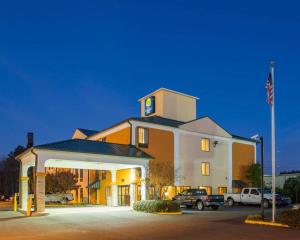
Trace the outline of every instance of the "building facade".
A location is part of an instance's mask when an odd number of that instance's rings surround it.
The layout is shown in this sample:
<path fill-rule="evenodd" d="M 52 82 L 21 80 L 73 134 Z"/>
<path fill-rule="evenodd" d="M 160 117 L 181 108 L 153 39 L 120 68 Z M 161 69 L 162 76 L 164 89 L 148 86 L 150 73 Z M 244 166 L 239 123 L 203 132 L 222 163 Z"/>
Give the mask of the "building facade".
<path fill-rule="evenodd" d="M 69 144 L 74 144 L 75 139 L 89 145 L 94 142 L 114 148 L 114 146 L 127 146 L 143 153 L 148 158 L 146 168 L 134 167 L 118 169 L 112 180 L 112 172 L 104 168 L 93 169 L 85 166 L 84 170 L 72 169 L 78 177 L 79 188 L 73 193 L 77 202 L 84 202 L 94 204 L 103 204 L 112 205 L 113 199 L 112 183 L 117 184 L 118 205 L 128 205 L 137 200 L 148 198 L 154 198 L 159 195 L 164 198 L 170 199 L 176 194 L 187 188 L 205 188 L 209 194 L 220 194 L 234 191 L 238 188 L 242 187 L 239 183 L 247 184 L 246 172 L 250 165 L 256 162 L 256 142 L 250 139 L 234 135 L 228 132 L 208 116 L 197 118 L 196 107 L 198 98 L 164 88 L 160 89 L 140 99 L 141 116 L 129 118 L 101 131 L 76 129 Z M 40 147 L 40 148 L 53 150 L 52 144 Z M 54 150 L 65 150 L 60 146 Z M 57 162 L 51 166 L 60 166 Z M 143 190 L 145 180 L 147 187 Z M 105 148 L 101 154 L 105 154 Z M 71 151 L 69 145 L 67 150 Z M 146 170 L 147 176 L 143 174 Z M 147 191 L 146 195 L 142 191 Z"/>

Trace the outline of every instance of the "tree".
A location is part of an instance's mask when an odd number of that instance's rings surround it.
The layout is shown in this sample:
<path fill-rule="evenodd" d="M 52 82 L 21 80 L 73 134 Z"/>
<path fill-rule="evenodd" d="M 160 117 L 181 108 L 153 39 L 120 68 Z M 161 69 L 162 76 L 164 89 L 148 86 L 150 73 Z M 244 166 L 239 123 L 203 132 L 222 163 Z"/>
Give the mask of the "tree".
<path fill-rule="evenodd" d="M 45 190 L 47 194 L 63 193 L 67 193 L 66 192 L 77 188 L 78 186 L 75 184 L 77 183 L 76 176 L 70 172 L 58 172 L 54 174 L 47 174 L 46 177 L 46 190 Z"/>
<path fill-rule="evenodd" d="M 260 187 L 261 185 L 261 165 L 258 163 L 254 164 L 253 164 L 248 168 L 247 172 L 246 177 L 248 180 L 252 187 Z"/>
<path fill-rule="evenodd" d="M 24 147 L 20 146 L 18 146 L 15 150 L 9 153 L 2 164 L 2 178 L 3 184 L 2 189 L 3 187 L 3 193 L 8 196 L 10 196 L 19 191 L 19 163 L 17 159 L 16 160 L 16 156 L 22 153 L 25 149 Z"/>
<path fill-rule="evenodd" d="M 300 198 L 300 176 L 299 176 L 295 178 L 289 178 L 285 181 L 284 188 L 284 193 L 289 196 L 292 200 L 294 202 L 299 202 Z"/>
<path fill-rule="evenodd" d="M 179 174 L 181 173 L 177 172 L 176 173 L 174 177 L 174 166 L 170 161 L 156 160 L 151 160 L 149 165 L 150 169 L 149 174 L 149 186 L 153 188 L 154 192 L 153 197 L 155 199 L 163 199 L 165 198 L 165 194 L 168 190 L 169 185 L 170 186 L 174 187 L 174 181 L 175 179 L 180 180 L 185 178 Z"/>

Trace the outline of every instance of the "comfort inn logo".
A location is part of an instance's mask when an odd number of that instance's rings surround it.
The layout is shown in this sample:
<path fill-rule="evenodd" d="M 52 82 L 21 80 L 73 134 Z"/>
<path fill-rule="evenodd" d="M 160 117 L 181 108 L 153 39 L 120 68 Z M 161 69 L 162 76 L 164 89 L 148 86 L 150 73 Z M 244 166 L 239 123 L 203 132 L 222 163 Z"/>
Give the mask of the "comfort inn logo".
<path fill-rule="evenodd" d="M 145 100 L 145 115 L 147 116 L 154 113 L 155 111 L 155 97 L 153 96 L 149 97 Z"/>

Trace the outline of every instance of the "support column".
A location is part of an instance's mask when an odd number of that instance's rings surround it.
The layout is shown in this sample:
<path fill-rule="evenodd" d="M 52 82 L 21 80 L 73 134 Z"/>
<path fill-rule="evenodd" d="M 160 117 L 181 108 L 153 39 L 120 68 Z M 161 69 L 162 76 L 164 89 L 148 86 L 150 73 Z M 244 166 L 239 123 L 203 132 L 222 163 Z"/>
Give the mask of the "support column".
<path fill-rule="evenodd" d="M 141 200 L 147 200 L 149 199 L 148 184 L 149 171 L 148 167 L 141 167 Z"/>
<path fill-rule="evenodd" d="M 36 198 L 35 202 L 36 204 L 35 208 L 35 212 L 40 213 L 46 212 L 45 211 L 45 174 L 46 176 L 45 172 L 37 172 L 36 175 L 36 184 L 35 188 L 36 194 Z"/>
<path fill-rule="evenodd" d="M 29 189 L 28 183 L 29 179 L 28 174 L 28 170 L 30 166 L 22 163 L 20 165 L 20 188 L 19 193 L 20 205 L 20 209 L 24 211 L 28 210 L 27 209 L 28 193 L 28 187 Z"/>
<path fill-rule="evenodd" d="M 227 190 L 230 194 L 232 191 L 232 179 L 233 181 L 232 176 L 232 141 L 228 141 L 228 174 L 227 178 L 228 182 Z"/>
<path fill-rule="evenodd" d="M 45 162 L 43 159 L 39 159 L 37 155 L 36 157 L 38 158 L 36 161 L 36 165 L 35 188 L 35 212 L 40 213 L 46 212 L 45 211 L 45 174 L 46 176 L 45 169 Z"/>
<path fill-rule="evenodd" d="M 137 187 L 136 182 L 136 170 L 135 168 L 131 168 L 130 171 L 130 206 L 132 207 L 134 203 L 135 201 L 136 203 L 136 191 Z"/>
<path fill-rule="evenodd" d="M 112 182 L 111 181 L 112 195 L 112 206 L 116 207 L 117 205 L 118 207 L 118 189 L 116 181 L 116 170 L 112 170 L 111 172 L 111 176 Z"/>
<path fill-rule="evenodd" d="M 173 133 L 174 137 L 174 182 L 175 186 L 178 186 L 182 184 L 181 178 L 180 165 L 179 149 L 180 147 L 180 133 L 178 131 L 174 131 Z"/>

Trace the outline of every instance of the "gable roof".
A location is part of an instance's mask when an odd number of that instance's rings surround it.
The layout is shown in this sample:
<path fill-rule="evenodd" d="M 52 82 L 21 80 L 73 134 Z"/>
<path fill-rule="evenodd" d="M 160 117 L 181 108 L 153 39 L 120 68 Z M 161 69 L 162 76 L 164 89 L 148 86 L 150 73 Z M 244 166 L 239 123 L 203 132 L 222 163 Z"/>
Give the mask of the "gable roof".
<path fill-rule="evenodd" d="M 139 102 L 148 97 L 160 91 L 164 91 L 173 93 L 188 97 L 193 98 L 197 100 L 200 98 L 186 94 L 180 92 L 165 88 L 162 87 L 158 89 L 143 97 L 138 100 Z"/>
<path fill-rule="evenodd" d="M 158 116 L 152 116 L 148 117 L 141 117 L 131 118 L 128 120 L 133 120 L 140 121 L 148 123 L 158 124 L 161 125 L 173 127 L 177 127 L 176 128 L 183 124 L 184 124 L 184 122 L 176 120 L 165 118 Z"/>
<path fill-rule="evenodd" d="M 50 143 L 42 145 L 34 146 L 34 149 L 39 149 L 59 151 L 82 153 L 98 154 L 117 156 L 152 159 L 152 157 L 146 153 L 132 145 L 117 144 L 104 142 L 94 141 L 82 139 L 72 139 L 68 140 Z"/>
<path fill-rule="evenodd" d="M 186 122 L 170 119 L 158 116 L 152 116 L 148 117 L 133 117 L 129 118 L 111 126 L 100 131 L 92 131 L 95 132 L 87 137 L 90 137 L 99 133 L 101 133 L 107 130 L 115 127 L 123 123 L 128 122 L 131 120 L 136 121 L 140 121 L 142 122 L 156 124 L 170 127 L 179 128 L 186 124 L 192 123 L 202 119 L 208 118 L 209 119 L 221 129 L 226 133 L 236 139 L 238 139 L 253 142 L 257 142 L 257 141 L 250 138 L 240 136 L 233 134 L 222 127 L 218 124 L 215 120 L 208 116 L 203 116 L 193 120 Z"/>
<path fill-rule="evenodd" d="M 98 132 L 99 131 L 94 130 L 79 128 L 76 129 L 78 130 L 88 137 L 89 136 L 90 136 Z"/>
<path fill-rule="evenodd" d="M 204 133 L 212 135 L 220 136 L 225 137 L 229 137 L 232 135 L 222 127 L 211 118 L 207 116 L 202 116 L 204 117 L 201 117 L 191 121 L 189 121 L 181 125 L 180 124 L 180 128 L 186 130 L 194 132 Z"/>

